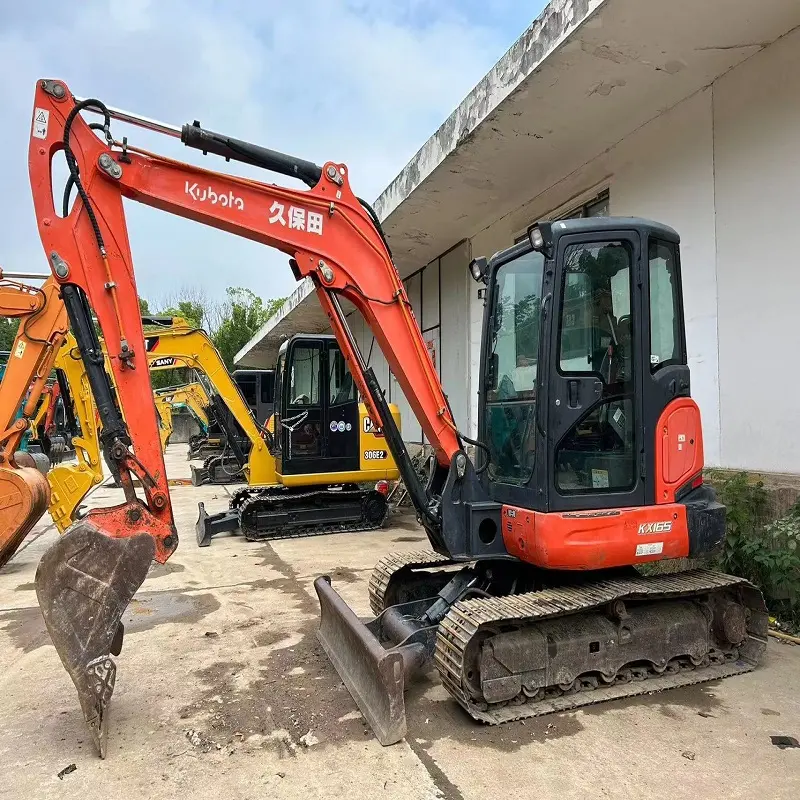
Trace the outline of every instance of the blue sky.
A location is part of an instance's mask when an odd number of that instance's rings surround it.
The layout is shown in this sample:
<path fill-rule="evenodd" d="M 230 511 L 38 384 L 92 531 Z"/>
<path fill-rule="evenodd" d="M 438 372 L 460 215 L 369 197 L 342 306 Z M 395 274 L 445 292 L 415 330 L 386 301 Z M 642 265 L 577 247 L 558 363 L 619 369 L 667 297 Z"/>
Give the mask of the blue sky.
<path fill-rule="evenodd" d="M 541 11 L 545 2 L 510 0 L 226 0 L 41 0 L 25 3 L 4 3 L 0 18 L 0 68 L 5 77 L 0 88 L 3 123 L 0 132 L 1 215 L 0 265 L 9 270 L 47 270 L 35 224 L 25 161 L 35 80 L 44 77 L 64 79 L 78 96 L 95 96 L 109 104 L 179 125 L 197 119 L 208 128 L 321 163 L 329 159 L 348 163 L 356 193 L 373 200 L 453 109 Z M 156 305 L 189 285 L 219 299 L 228 285 L 245 285 L 265 297 L 286 295 L 295 287 L 284 255 L 258 245 L 130 202 L 126 205 L 139 293 Z M 128 133 L 132 143 L 220 171 L 231 168 L 221 160 L 203 157 L 172 140 L 114 124 L 116 134 Z M 262 172 L 262 179 L 278 180 Z"/>

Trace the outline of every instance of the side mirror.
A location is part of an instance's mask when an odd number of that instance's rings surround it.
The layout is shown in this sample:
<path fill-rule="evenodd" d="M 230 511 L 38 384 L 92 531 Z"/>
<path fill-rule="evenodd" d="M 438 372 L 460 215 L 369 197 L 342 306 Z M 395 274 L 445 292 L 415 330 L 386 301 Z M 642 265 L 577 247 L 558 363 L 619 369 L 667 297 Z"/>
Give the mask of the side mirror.
<path fill-rule="evenodd" d="M 475 281 L 484 283 L 488 283 L 488 260 L 484 257 L 480 257 L 472 260 L 469 265 L 469 271 Z"/>

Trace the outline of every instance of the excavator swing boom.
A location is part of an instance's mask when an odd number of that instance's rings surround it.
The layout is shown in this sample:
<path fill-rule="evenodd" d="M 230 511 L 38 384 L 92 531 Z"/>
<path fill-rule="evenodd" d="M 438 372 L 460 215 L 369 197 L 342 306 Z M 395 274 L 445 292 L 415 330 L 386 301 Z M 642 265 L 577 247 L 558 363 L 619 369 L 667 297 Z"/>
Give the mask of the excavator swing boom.
<path fill-rule="evenodd" d="M 576 264 L 608 295 L 618 275 L 638 276 L 631 310 L 641 312 L 648 271 L 641 265 L 651 240 L 677 250 L 677 234 L 644 220 L 567 221 L 530 230 L 529 240 L 502 258 L 515 262 L 507 285 L 498 259 L 472 264 L 493 298 L 530 283 L 524 302 L 501 313 L 492 299 L 484 322 L 484 377 L 489 390 L 481 391 L 482 430 L 489 442 L 470 441 L 458 430 L 375 213 L 351 191 L 346 165 L 329 162 L 321 166 L 203 129 L 197 122 L 178 128 L 107 107 L 97 99 L 77 100 L 61 81 L 43 80 L 36 87 L 29 153 L 30 175 L 39 232 L 62 293 L 103 422 L 103 443 L 124 479 L 134 472 L 146 488 L 143 502 L 127 487 L 125 505 L 91 511 L 45 553 L 36 576 L 37 593 L 52 640 L 78 690 L 83 710 L 104 754 L 107 713 L 121 640 L 120 615 L 146 575 L 152 557 L 165 562 L 177 545 L 155 416 L 143 354 L 144 342 L 122 200 L 127 198 L 273 247 L 287 254 L 296 279 L 309 276 L 372 418 L 382 429 L 433 550 L 386 558 L 376 568 L 369 586 L 376 619 L 365 627 L 322 576 L 314 582 L 321 606 L 320 641 L 382 743 L 388 744 L 405 735 L 404 679 L 434 660 L 447 690 L 475 717 L 495 722 L 568 706 L 585 688 L 608 685 L 619 697 L 627 680 L 666 674 L 674 686 L 696 666 L 711 678 L 753 668 L 766 618 L 759 593 L 741 580 L 704 572 L 685 573 L 679 578 L 641 578 L 632 564 L 712 550 L 724 535 L 724 510 L 695 479 L 703 461 L 698 409 L 688 395 L 688 370 L 683 352 L 665 361 L 672 369 L 632 391 L 638 410 L 646 393 L 649 407 L 631 436 L 626 394 L 607 394 L 610 376 L 620 372 L 617 332 L 599 348 L 615 363 L 562 385 L 553 358 L 567 272 Z M 427 487 L 421 485 L 374 373 L 366 366 L 343 316 L 341 300 L 351 302 L 368 324 L 435 453 Z M 111 134 L 112 117 L 174 137 L 194 149 L 298 179 L 310 188 L 292 189 L 201 169 L 142 150 Z M 652 455 L 656 469 L 642 467 L 629 496 L 587 494 L 569 488 L 568 479 L 609 485 L 617 465 L 613 453 L 587 468 L 586 452 L 615 440 L 642 442 L 641 465 Z M 498 341 L 517 313 L 527 320 L 526 340 L 515 355 L 541 363 L 532 387 L 515 396 L 512 381 L 495 386 L 504 357 Z M 58 217 L 51 191 L 51 160 L 63 149 L 79 198 Z M 94 309 L 106 341 L 125 425 L 115 405 L 89 321 L 88 302 Z M 643 347 L 640 322 L 633 325 L 637 370 L 657 366 Z M 564 455 L 564 484 L 550 461 L 577 423 Z M 581 417 L 592 396 L 604 403 L 594 418 Z M 464 449 L 469 442 L 483 455 L 479 473 Z M 620 272 L 623 253 L 637 261 L 630 273 Z M 95 133 L 80 113 L 100 114 Z"/>

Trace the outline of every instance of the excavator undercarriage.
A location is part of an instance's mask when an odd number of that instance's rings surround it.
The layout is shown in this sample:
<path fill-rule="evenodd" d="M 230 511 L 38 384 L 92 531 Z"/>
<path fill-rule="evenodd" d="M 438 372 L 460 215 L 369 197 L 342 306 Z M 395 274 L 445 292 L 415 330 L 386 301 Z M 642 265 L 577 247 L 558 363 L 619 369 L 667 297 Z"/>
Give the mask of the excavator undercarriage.
<path fill-rule="evenodd" d="M 494 724 L 576 708 L 584 705 L 717 679 L 755 669 L 766 649 L 768 616 L 761 593 L 745 580 L 703 569 L 645 577 L 632 568 L 593 575 L 587 582 L 579 576 L 547 573 L 504 561 L 458 564 L 431 551 L 388 555 L 376 565 L 369 583 L 370 604 L 375 617 L 365 625 L 344 603 L 324 576 L 314 581 L 321 607 L 320 642 L 382 744 L 389 745 L 406 735 L 404 692 L 409 678 L 434 666 L 447 692 L 477 721 Z"/>

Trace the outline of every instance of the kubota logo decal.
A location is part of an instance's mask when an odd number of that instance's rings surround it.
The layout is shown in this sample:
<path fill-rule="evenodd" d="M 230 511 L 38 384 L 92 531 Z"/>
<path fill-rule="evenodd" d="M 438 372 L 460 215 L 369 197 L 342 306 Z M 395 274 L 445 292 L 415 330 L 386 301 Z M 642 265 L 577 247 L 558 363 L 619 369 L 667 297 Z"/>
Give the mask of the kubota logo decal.
<path fill-rule="evenodd" d="M 219 204 L 223 207 L 234 207 L 240 210 L 244 211 L 244 203 L 243 199 L 234 195 L 231 190 L 227 194 L 215 192 L 210 186 L 201 188 L 196 182 L 190 184 L 188 180 L 185 183 L 185 193 L 195 200 L 201 202 L 205 202 L 215 205 Z"/>
<path fill-rule="evenodd" d="M 639 535 L 644 535 L 668 532 L 672 530 L 672 521 L 663 521 L 661 522 L 643 523 L 639 525 L 638 532 Z"/>

